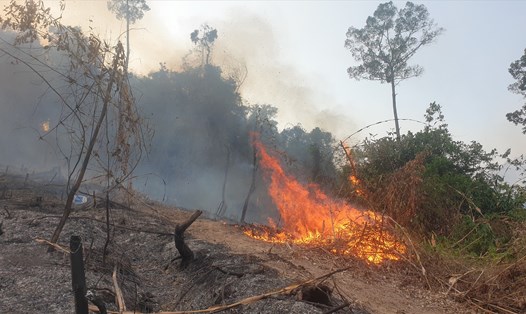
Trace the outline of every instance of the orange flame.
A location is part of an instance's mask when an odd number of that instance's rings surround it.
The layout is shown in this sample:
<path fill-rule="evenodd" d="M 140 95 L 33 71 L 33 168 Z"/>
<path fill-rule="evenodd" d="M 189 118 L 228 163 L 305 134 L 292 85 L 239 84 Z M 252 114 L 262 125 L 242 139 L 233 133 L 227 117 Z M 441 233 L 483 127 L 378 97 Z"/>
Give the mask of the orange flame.
<path fill-rule="evenodd" d="M 395 237 L 382 228 L 382 218 L 371 211 L 362 211 L 352 207 L 342 200 L 333 199 L 328 196 L 315 184 L 303 185 L 283 170 L 278 160 L 268 154 L 265 147 L 254 135 L 254 145 L 260 158 L 260 165 L 269 184 L 268 191 L 271 198 L 278 209 L 281 217 L 282 231 L 276 231 L 275 224 L 271 221 L 272 228 L 246 229 L 245 234 L 251 237 L 268 242 L 281 243 L 289 242 L 298 244 L 328 246 L 333 253 L 356 256 L 374 264 L 378 264 L 386 260 L 399 260 L 399 254 L 405 253 L 405 247 L 397 241 Z"/>
<path fill-rule="evenodd" d="M 364 190 L 360 188 L 361 184 L 361 182 L 356 175 L 357 171 L 356 170 L 356 166 L 354 160 L 352 156 L 351 149 L 349 146 L 347 146 L 345 142 L 341 141 L 340 140 L 340 144 L 343 149 L 348 160 L 349 164 L 351 168 L 351 173 L 348 178 L 349 181 L 351 185 L 354 189 L 354 193 L 359 196 L 364 197 L 366 197 L 366 194 Z"/>

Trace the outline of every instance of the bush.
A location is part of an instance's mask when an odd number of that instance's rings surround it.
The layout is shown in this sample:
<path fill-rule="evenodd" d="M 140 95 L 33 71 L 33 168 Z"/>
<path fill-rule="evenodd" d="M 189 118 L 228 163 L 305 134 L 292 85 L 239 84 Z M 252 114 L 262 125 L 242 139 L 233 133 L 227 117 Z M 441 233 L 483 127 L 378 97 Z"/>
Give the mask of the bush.
<path fill-rule="evenodd" d="M 469 225 L 462 216 L 475 217 L 495 213 L 509 213 L 521 207 L 526 200 L 523 187 L 506 183 L 500 172 L 504 167 L 495 160 L 499 158 L 507 159 L 509 165 L 522 166 L 523 162 L 508 160 L 509 151 L 500 156 L 495 149 L 487 153 L 478 142 L 466 143 L 454 140 L 448 130 L 439 105 L 432 103 L 425 113 L 426 125 L 423 130 L 415 133 L 409 132 L 401 137 L 400 142 L 392 135 L 377 139 L 366 139 L 353 151 L 356 161 L 356 175 L 360 180 L 361 186 L 369 192 L 365 194 L 348 193 L 350 200 L 366 204 L 374 210 L 388 214 L 403 225 L 426 234 L 432 232 L 445 236 L 455 233 L 466 232 L 474 228 L 474 237 L 469 251 L 476 253 L 487 252 L 494 237 L 488 224 Z"/>

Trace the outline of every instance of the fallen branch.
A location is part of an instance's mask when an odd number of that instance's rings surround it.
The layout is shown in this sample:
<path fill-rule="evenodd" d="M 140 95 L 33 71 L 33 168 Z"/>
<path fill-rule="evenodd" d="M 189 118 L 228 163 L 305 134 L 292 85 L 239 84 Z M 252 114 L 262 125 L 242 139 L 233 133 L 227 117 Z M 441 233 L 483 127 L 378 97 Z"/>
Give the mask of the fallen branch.
<path fill-rule="evenodd" d="M 117 267 L 115 264 L 112 276 L 112 278 L 114 286 L 116 303 L 117 303 L 119 310 L 120 314 L 126 311 L 126 307 L 123 295 L 121 290 L 118 284 L 117 277 Z"/>
<path fill-rule="evenodd" d="M 65 247 L 60 245 L 56 243 L 53 243 L 47 240 L 38 238 L 33 239 L 38 243 L 45 245 L 47 245 L 64 252 L 68 254 L 71 254 L 71 251 Z"/>

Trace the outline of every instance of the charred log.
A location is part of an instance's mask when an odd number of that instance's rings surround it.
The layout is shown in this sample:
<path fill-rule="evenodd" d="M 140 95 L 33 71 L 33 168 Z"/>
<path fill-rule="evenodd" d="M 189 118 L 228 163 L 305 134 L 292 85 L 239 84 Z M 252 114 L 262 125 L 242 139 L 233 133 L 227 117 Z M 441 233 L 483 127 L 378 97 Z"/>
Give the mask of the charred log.
<path fill-rule="evenodd" d="M 71 264 L 72 284 L 75 300 L 75 314 L 88 314 L 88 304 L 86 296 L 86 283 L 84 266 L 83 259 L 83 252 L 81 238 L 78 236 L 71 236 L 70 243 L 70 256 Z"/>

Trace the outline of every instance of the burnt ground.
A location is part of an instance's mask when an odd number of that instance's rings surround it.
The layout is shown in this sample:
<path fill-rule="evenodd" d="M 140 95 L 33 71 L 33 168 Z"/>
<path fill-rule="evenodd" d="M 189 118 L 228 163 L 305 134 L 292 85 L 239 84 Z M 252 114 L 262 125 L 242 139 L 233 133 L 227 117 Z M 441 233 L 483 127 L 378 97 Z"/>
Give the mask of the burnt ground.
<path fill-rule="evenodd" d="M 339 269 L 346 269 L 327 278 L 233 308 L 224 312 L 231 313 L 327 313 L 342 306 L 336 313 L 471 313 L 472 309 L 448 299 L 444 294 L 430 292 L 415 272 L 406 265 L 395 263 L 373 267 L 353 258 L 334 256 L 323 250 L 296 246 L 269 244 L 246 237 L 238 226 L 201 216 L 185 233 L 186 242 L 195 254 L 195 260 L 188 266 L 182 269 L 171 233 L 177 224 L 186 220 L 193 213 L 144 201 L 139 201 L 130 208 L 111 207 L 111 242 L 108 248 L 108 255 L 103 260 L 103 249 L 106 241 L 105 208 L 93 208 L 92 202 L 74 210 L 61 235 L 59 244 L 68 249 L 71 235 L 79 235 L 83 239 L 87 286 L 103 299 L 109 309 L 117 310 L 111 273 L 115 272 L 128 310 L 147 311 L 188 311 L 235 303 L 246 298 L 278 290 L 293 284 L 301 283 Z M 63 188 L 45 181 L 39 183 L 20 176 L 0 174 L 0 313 L 74 313 L 69 254 L 59 250 L 47 254 L 47 247 L 35 239 L 49 239 L 57 223 L 63 208 Z"/>

